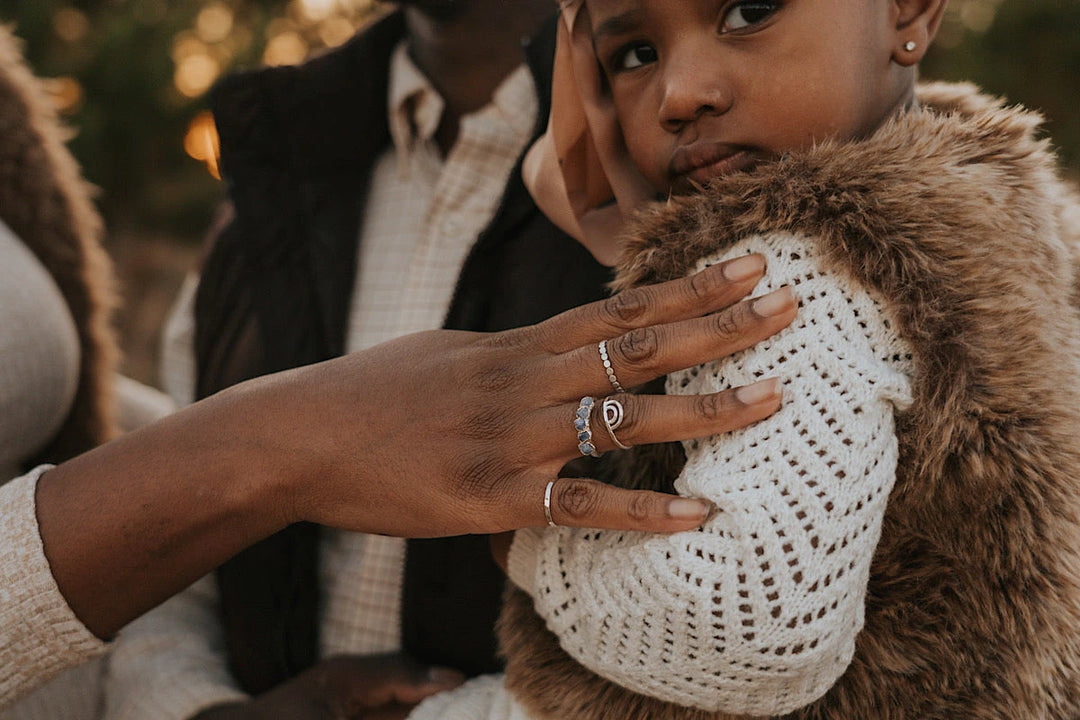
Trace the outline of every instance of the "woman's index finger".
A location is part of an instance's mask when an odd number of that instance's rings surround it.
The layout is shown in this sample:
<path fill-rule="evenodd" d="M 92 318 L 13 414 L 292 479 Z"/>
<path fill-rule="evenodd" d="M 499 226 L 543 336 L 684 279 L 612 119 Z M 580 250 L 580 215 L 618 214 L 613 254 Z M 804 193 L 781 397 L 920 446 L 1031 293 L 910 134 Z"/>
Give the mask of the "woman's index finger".
<path fill-rule="evenodd" d="M 572 309 L 534 326 L 540 344 L 553 353 L 564 353 L 585 345 L 618 336 L 635 329 L 699 317 L 733 305 L 751 292 L 765 272 L 765 259 L 760 255 L 754 254 L 717 264 L 687 277 L 658 284 L 627 290 L 605 299 Z"/>

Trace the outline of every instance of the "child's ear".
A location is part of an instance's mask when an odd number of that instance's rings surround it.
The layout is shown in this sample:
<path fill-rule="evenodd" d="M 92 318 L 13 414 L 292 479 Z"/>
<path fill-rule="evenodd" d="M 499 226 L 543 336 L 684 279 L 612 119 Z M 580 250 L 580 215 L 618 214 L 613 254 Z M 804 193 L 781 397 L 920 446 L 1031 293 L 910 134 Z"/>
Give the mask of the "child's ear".
<path fill-rule="evenodd" d="M 895 40 L 892 57 L 895 62 L 903 66 L 915 65 L 924 57 L 940 26 L 948 0 L 893 0 L 895 16 Z"/>

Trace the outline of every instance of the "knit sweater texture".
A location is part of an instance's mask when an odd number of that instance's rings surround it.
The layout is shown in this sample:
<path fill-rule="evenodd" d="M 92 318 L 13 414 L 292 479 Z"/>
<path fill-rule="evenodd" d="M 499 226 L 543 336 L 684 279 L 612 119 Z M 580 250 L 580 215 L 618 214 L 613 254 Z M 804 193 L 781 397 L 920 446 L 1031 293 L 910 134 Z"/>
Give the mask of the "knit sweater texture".
<path fill-rule="evenodd" d="M 60 592 L 50 571 L 37 527 L 34 499 L 37 481 L 47 465 L 0 487 L 0 635 L 0 713 L 8 705 L 61 672 L 103 653 L 108 646 L 97 638 L 76 618 Z"/>

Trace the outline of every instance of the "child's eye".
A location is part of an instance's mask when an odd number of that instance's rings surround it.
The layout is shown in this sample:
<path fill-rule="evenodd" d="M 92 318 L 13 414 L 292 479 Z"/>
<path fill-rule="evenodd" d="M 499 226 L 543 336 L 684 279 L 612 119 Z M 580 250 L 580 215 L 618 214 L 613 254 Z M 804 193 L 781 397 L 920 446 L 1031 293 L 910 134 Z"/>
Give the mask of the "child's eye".
<path fill-rule="evenodd" d="M 642 66 L 656 62 L 658 58 L 655 48 L 645 43 L 634 44 L 619 51 L 613 59 L 612 66 L 615 72 L 635 69 Z"/>
<path fill-rule="evenodd" d="M 780 3 L 776 0 L 742 0 L 729 8 L 723 18 L 722 27 L 723 31 L 737 30 L 755 25 L 763 21 L 773 14 L 779 7 Z"/>

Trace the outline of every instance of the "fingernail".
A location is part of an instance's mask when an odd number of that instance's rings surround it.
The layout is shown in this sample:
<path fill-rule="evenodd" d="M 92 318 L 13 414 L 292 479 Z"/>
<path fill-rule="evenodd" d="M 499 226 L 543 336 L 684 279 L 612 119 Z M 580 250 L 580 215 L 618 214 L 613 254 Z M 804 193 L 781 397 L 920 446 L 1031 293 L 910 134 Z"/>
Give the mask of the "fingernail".
<path fill-rule="evenodd" d="M 428 672 L 428 680 L 439 685 L 458 686 L 465 682 L 465 678 L 463 674 L 453 669 L 440 667 L 431 667 Z"/>
<path fill-rule="evenodd" d="M 669 516 L 674 519 L 704 519 L 710 510 L 711 505 L 701 500 L 687 499 L 680 498 L 672 500 L 669 504 L 668 509 Z"/>
<path fill-rule="evenodd" d="M 755 405 L 769 400 L 773 400 L 780 396 L 780 386 L 777 378 L 770 378 L 750 385 L 738 388 L 735 392 L 737 399 L 745 405 Z"/>
<path fill-rule="evenodd" d="M 763 275 L 765 266 L 764 259 L 759 255 L 750 255 L 725 263 L 722 267 L 722 273 L 727 280 L 734 282 L 739 282 Z"/>
<path fill-rule="evenodd" d="M 785 286 L 779 289 L 761 297 L 753 301 L 752 307 L 755 313 L 764 317 L 771 317 L 787 311 L 795 304 L 795 297 L 791 286 Z"/>

